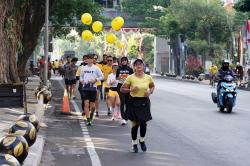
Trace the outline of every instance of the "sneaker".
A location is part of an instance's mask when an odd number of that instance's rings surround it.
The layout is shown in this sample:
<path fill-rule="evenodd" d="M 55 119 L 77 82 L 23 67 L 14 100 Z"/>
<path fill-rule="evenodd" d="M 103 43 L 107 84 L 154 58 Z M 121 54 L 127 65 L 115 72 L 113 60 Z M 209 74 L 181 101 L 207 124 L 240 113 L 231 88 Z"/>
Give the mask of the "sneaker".
<path fill-rule="evenodd" d="M 141 142 L 139 141 L 141 148 L 142 151 L 145 152 L 147 151 L 147 147 L 146 146 L 145 141 Z"/>
<path fill-rule="evenodd" d="M 107 114 L 109 117 L 111 114 L 111 112 L 109 110 Z"/>
<path fill-rule="evenodd" d="M 99 113 L 97 112 L 96 111 L 95 117 L 99 117 Z"/>
<path fill-rule="evenodd" d="M 113 121 L 116 119 L 113 117 L 110 119 Z"/>
<path fill-rule="evenodd" d="M 134 144 L 132 147 L 131 152 L 134 153 L 138 153 L 138 148 L 137 144 Z"/>
<path fill-rule="evenodd" d="M 90 126 L 92 125 L 91 122 L 86 122 L 88 123 L 85 125 Z"/>
<path fill-rule="evenodd" d="M 127 121 L 123 119 L 122 118 L 121 125 L 126 125 L 127 123 Z"/>

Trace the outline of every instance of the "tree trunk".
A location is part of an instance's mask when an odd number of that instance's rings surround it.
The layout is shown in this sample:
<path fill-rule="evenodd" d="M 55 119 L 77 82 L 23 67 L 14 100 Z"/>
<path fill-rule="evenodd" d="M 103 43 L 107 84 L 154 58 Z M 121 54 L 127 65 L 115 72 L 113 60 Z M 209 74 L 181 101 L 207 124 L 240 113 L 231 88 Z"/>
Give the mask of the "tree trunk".
<path fill-rule="evenodd" d="M 22 53 L 20 54 L 18 62 L 18 67 L 19 75 L 25 75 L 25 68 L 28 60 L 32 54 L 35 49 L 36 45 L 37 45 L 39 36 L 45 21 L 45 3 L 46 1 L 37 0 L 33 0 L 26 12 L 25 17 L 25 21 L 23 33 L 23 39 L 22 41 L 24 49 Z M 51 10 L 54 6 L 56 2 L 56 0 L 50 0 L 50 8 Z"/>
<path fill-rule="evenodd" d="M 16 56 L 16 52 L 18 41 L 18 37 L 19 37 L 17 33 L 21 27 L 19 27 L 15 21 L 15 17 L 12 13 L 14 8 L 15 2 L 14 0 L 1 0 L 0 3 L 0 11 L 1 15 L 0 20 L 0 42 L 1 40 L 0 47 L 0 84 L 5 83 L 12 83 L 19 82 L 18 73 L 17 74 Z"/>

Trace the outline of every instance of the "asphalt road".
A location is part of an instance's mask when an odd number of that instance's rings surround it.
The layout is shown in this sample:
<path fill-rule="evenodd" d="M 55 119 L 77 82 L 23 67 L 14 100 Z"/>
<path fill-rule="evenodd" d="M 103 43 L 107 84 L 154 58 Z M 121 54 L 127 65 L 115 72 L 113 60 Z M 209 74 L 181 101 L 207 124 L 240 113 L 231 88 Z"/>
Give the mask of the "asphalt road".
<path fill-rule="evenodd" d="M 89 166 L 93 165 L 100 166 L 126 166 L 130 165 L 145 166 L 231 166 L 250 166 L 250 161 L 249 157 L 250 151 L 250 112 L 249 105 L 250 92 L 244 91 L 240 91 L 237 99 L 237 105 L 231 114 L 219 112 L 215 104 L 212 103 L 211 96 L 211 92 L 216 90 L 207 85 L 203 85 L 191 83 L 155 78 L 156 92 L 151 96 L 153 120 L 148 123 L 148 132 L 145 140 L 148 147 L 148 152 L 135 154 L 129 152 L 131 144 L 130 133 L 130 126 L 120 126 L 120 123 L 111 121 L 110 117 L 106 116 L 106 110 L 103 100 L 101 103 L 101 117 L 95 119 L 93 126 L 88 127 L 88 133 L 94 146 L 95 154 L 91 151 L 82 132 L 84 127 L 82 124 L 83 120 L 76 115 L 64 116 L 60 115 L 63 91 L 61 85 L 58 80 L 53 81 L 53 93 L 54 97 L 53 101 L 55 106 L 54 111 L 45 113 L 47 126 L 46 137 L 44 151 L 41 166 L 66 166 L 70 165 L 75 166 L 81 165 Z M 80 106 L 79 95 L 76 103 Z M 73 106 L 72 104 L 72 111 L 77 111 Z M 93 159 L 100 161 L 100 163 L 93 161 Z"/>

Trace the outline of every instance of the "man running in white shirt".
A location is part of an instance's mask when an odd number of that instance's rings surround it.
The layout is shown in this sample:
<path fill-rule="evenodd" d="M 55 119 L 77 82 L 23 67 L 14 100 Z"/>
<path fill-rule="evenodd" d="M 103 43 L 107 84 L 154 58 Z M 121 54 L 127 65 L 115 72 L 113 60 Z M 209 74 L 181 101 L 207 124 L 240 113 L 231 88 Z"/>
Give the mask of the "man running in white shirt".
<path fill-rule="evenodd" d="M 99 81 L 103 80 L 103 74 L 99 68 L 93 64 L 94 59 L 94 54 L 89 54 L 87 58 L 87 65 L 82 68 L 80 76 L 80 82 L 81 82 L 83 86 L 82 91 L 83 89 L 84 108 L 85 113 L 87 118 L 87 126 L 91 126 L 92 122 L 93 115 L 95 110 L 95 105 L 96 95 L 97 91 L 96 82 Z"/>

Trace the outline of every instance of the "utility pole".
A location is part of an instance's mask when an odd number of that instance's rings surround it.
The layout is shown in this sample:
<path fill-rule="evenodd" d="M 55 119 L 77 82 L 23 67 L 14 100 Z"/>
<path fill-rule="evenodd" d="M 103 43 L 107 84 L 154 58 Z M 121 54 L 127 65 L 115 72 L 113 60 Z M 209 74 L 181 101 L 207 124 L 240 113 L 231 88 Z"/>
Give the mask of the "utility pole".
<path fill-rule="evenodd" d="M 44 66 L 45 64 L 44 69 L 44 85 L 47 85 L 48 75 L 48 43 L 49 45 L 48 41 L 49 43 L 48 38 L 48 25 L 49 9 L 49 0 L 46 0 L 46 4 L 45 19 L 45 62 Z"/>

